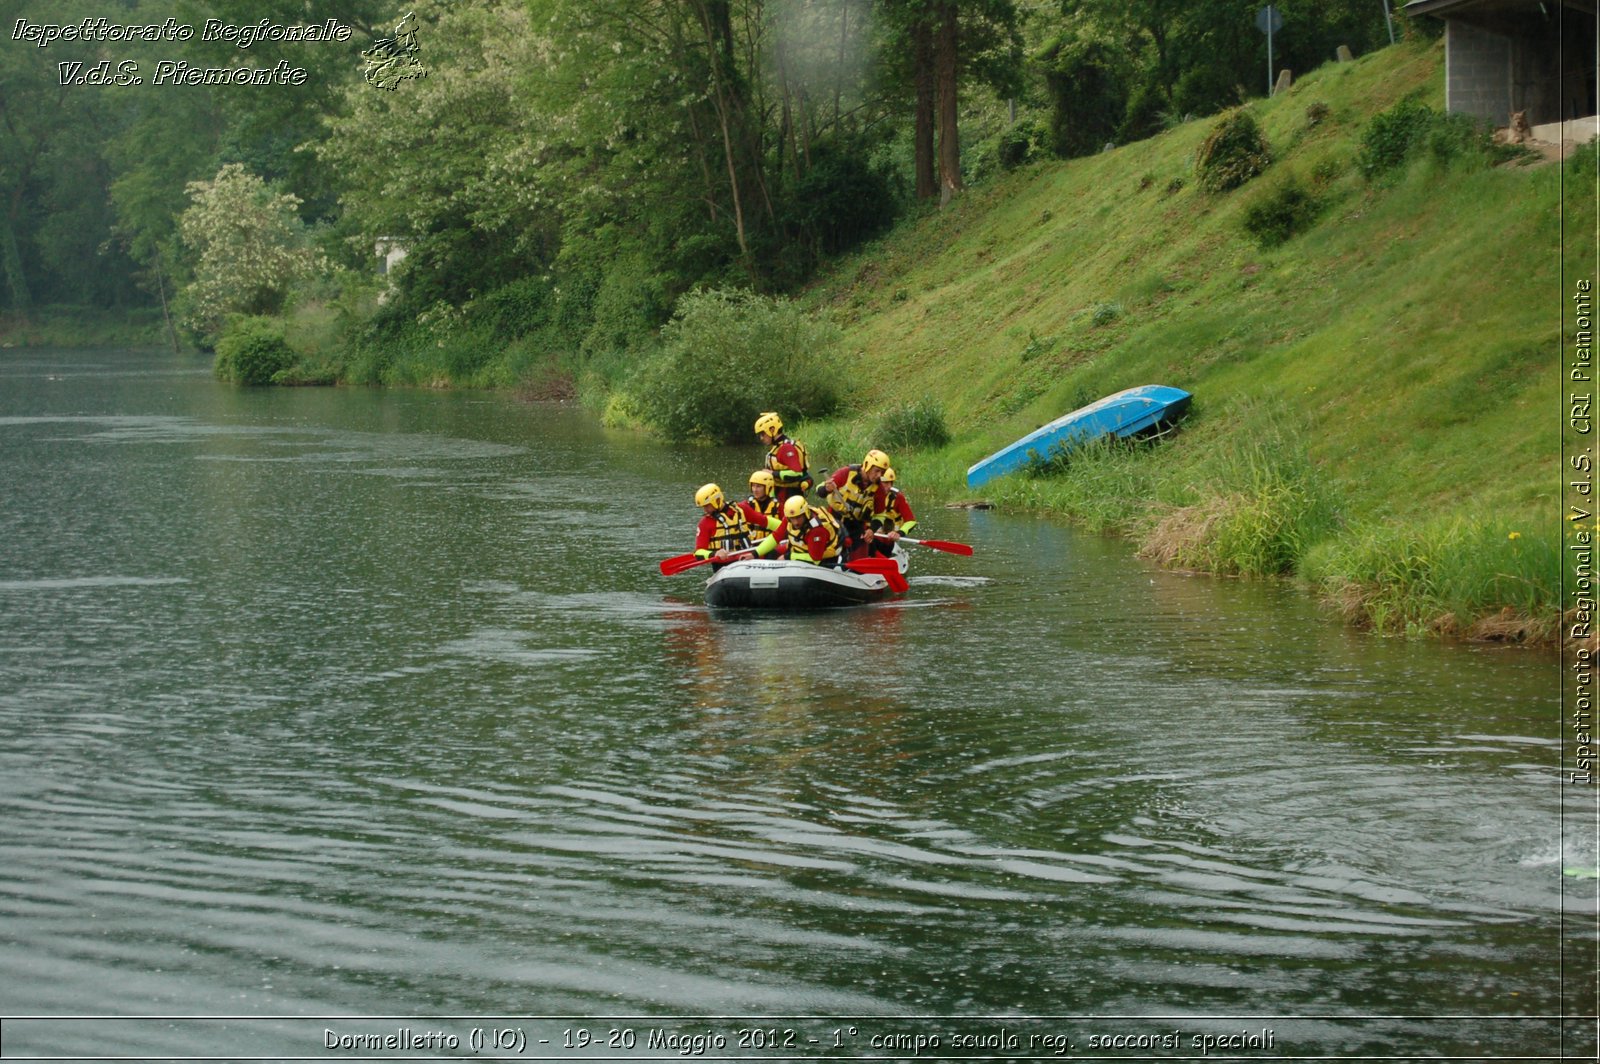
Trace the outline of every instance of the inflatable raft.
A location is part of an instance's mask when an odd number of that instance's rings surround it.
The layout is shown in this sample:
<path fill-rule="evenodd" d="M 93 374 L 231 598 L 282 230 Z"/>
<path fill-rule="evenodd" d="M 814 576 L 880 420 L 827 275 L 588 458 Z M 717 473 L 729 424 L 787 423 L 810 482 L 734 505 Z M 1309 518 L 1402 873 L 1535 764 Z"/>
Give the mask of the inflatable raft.
<path fill-rule="evenodd" d="M 788 560 L 751 559 L 730 563 L 713 574 L 706 585 L 705 602 L 711 607 L 782 610 L 811 610 L 863 605 L 887 598 L 894 594 L 885 575 L 862 573 Z M 908 556 L 898 550 L 892 557 L 903 576 L 908 566 Z"/>

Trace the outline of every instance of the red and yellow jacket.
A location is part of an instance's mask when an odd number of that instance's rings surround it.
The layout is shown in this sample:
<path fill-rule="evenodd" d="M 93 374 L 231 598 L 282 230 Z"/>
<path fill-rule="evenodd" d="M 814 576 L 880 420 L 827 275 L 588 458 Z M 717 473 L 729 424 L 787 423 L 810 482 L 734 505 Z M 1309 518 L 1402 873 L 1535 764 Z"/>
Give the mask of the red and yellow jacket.
<path fill-rule="evenodd" d="M 871 521 L 871 526 L 875 532 L 887 533 L 897 531 L 908 535 L 917 523 L 911 507 L 903 492 L 896 487 L 879 484 L 879 489 L 874 501 L 874 510 Z"/>
<path fill-rule="evenodd" d="M 772 472 L 777 484 L 775 495 L 779 505 L 793 495 L 808 492 L 813 484 L 808 467 L 808 458 L 804 445 L 782 434 L 771 446 L 765 460 L 765 468 Z"/>
<path fill-rule="evenodd" d="M 841 546 L 840 526 L 836 518 L 826 509 L 808 505 L 808 512 L 802 517 L 783 522 L 788 554 L 791 560 L 830 565 L 836 565 Z"/>
<path fill-rule="evenodd" d="M 728 504 L 716 512 L 703 516 L 697 528 L 695 557 L 708 559 L 721 548 L 734 553 L 754 547 L 757 556 L 765 556 L 774 552 L 777 546 L 776 538 L 769 534 L 758 539 L 762 531 L 775 530 L 778 523 L 774 518 L 758 528 L 753 528 L 740 504 Z"/>
<path fill-rule="evenodd" d="M 861 477 L 861 468 L 858 464 L 839 468 L 823 486 L 829 508 L 840 521 L 863 525 L 873 518 L 878 486 L 867 484 Z"/>
<path fill-rule="evenodd" d="M 776 518 L 782 520 L 782 505 L 775 494 L 770 493 L 760 500 L 750 497 L 739 504 L 747 522 L 751 527 L 757 530 L 767 528 L 767 519 Z"/>

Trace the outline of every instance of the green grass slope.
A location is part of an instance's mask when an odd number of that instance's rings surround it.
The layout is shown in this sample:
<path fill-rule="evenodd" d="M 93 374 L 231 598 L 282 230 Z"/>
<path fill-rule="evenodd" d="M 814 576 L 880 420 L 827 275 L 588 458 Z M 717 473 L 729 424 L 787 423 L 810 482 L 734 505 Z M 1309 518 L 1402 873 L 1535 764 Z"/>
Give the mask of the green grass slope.
<path fill-rule="evenodd" d="M 1561 198 L 1575 165 L 1489 164 L 1482 153 L 1414 152 L 1403 168 L 1370 182 L 1356 163 L 1370 121 L 1407 97 L 1443 111 L 1441 45 L 1405 43 L 1350 63 L 1326 65 L 1277 98 L 1251 106 L 1275 156 L 1267 172 L 1229 193 L 1207 194 L 1195 180 L 1195 153 L 1218 119 L 1195 121 L 1156 138 L 1085 159 L 1034 166 L 966 195 L 941 212 L 908 223 L 842 264 L 809 295 L 843 323 L 865 409 L 887 410 L 931 397 L 942 404 L 954 438 L 946 447 L 897 454 L 904 484 L 944 498 L 963 498 L 965 465 L 1080 404 L 1127 386 L 1161 382 L 1194 392 L 1196 408 L 1185 431 L 1161 447 L 1087 455 L 1051 476 L 1012 476 L 983 489 L 996 505 L 1047 508 L 1135 536 L 1147 552 L 1170 565 L 1245 574 L 1299 574 L 1361 624 L 1536 639 L 1553 635 L 1558 607 L 1562 225 L 1579 234 L 1577 255 L 1593 245 L 1593 192 Z M 1314 224 L 1277 246 L 1263 247 L 1244 224 L 1251 207 L 1270 203 L 1292 182 L 1319 202 Z M 839 458 L 884 435 L 884 422 L 862 419 L 811 426 L 814 449 Z"/>

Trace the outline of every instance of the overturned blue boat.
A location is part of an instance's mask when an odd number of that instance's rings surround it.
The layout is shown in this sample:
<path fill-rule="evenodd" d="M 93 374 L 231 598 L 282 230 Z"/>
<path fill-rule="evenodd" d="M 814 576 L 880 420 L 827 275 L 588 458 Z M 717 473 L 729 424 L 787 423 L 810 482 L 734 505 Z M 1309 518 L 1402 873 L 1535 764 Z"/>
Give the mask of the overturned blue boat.
<path fill-rule="evenodd" d="M 969 467 L 966 477 L 968 488 L 974 488 L 1033 463 L 1046 460 L 1088 442 L 1105 437 L 1127 438 L 1164 431 L 1188 410 L 1193 395 L 1178 388 L 1159 385 L 1147 385 L 1126 389 L 1068 413 Z"/>

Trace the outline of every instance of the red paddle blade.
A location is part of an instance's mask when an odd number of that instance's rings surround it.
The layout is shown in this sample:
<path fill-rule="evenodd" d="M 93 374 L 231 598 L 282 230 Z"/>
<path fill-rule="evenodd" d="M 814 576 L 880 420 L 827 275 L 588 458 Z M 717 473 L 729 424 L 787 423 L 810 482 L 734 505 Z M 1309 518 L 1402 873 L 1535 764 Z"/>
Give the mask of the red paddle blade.
<path fill-rule="evenodd" d="M 974 552 L 973 548 L 969 545 L 958 542 L 926 539 L 908 541 L 933 549 L 963 556 L 972 556 Z"/>
<path fill-rule="evenodd" d="M 711 557 L 703 558 L 698 558 L 691 553 L 663 560 L 660 564 L 661 573 L 665 576 L 670 576 L 700 565 L 712 563 L 715 559 Z M 751 556 L 755 552 L 752 548 L 728 555 L 728 560 L 735 560 Z"/>
<path fill-rule="evenodd" d="M 857 572 L 883 576 L 891 590 L 902 594 L 909 588 L 909 584 L 894 560 L 887 558 L 863 558 L 847 562 L 845 568 Z"/>

